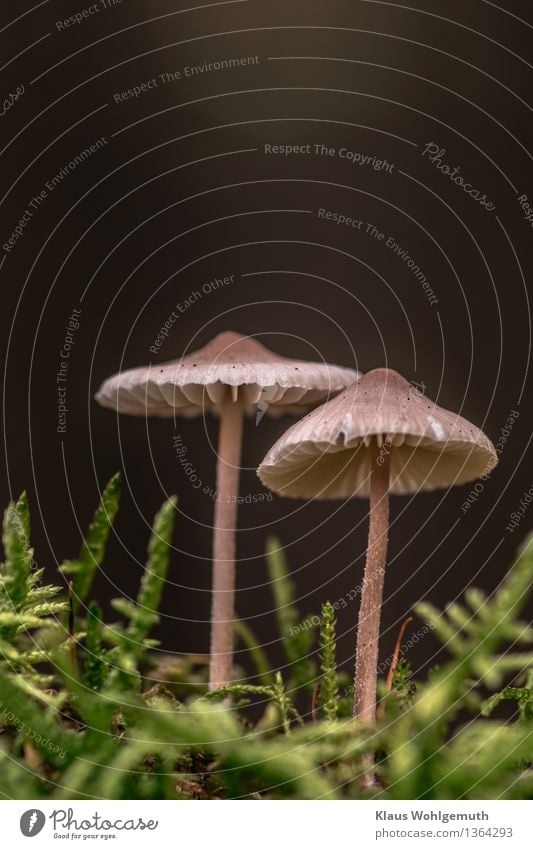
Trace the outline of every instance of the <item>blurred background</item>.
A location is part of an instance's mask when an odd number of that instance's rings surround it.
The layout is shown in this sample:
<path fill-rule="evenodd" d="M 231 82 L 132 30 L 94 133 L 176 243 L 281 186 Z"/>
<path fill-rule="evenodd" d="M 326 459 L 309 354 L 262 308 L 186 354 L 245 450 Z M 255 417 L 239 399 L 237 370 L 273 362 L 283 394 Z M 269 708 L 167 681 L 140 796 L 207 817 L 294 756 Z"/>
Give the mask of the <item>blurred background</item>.
<path fill-rule="evenodd" d="M 166 420 L 120 417 L 97 406 L 92 397 L 103 379 L 123 368 L 169 360 L 201 346 L 223 329 L 252 335 L 280 354 L 367 369 L 385 365 L 396 369 L 444 407 L 459 412 L 484 430 L 498 447 L 499 466 L 483 484 L 392 500 L 392 523 L 380 652 L 389 657 L 401 623 L 421 598 L 442 606 L 473 584 L 493 591 L 533 523 L 533 508 L 523 500 L 533 484 L 531 457 L 530 292 L 533 258 L 527 203 L 533 204 L 531 140 L 531 7 L 526 0 L 418 3 L 417 8 L 378 0 L 323 2 L 243 0 L 213 3 L 126 0 L 20 3 L 0 11 L 3 69 L 1 244 L 4 465 L 0 481 L 3 504 L 26 488 L 31 504 L 36 558 L 54 580 L 57 562 L 76 555 L 103 485 L 119 469 L 125 478 L 121 509 L 95 592 L 102 601 L 137 591 L 153 514 L 170 493 L 180 497 L 174 551 L 158 635 L 164 652 L 206 652 L 208 640 L 212 499 L 202 488 L 215 487 L 216 420 Z M 241 495 L 238 542 L 238 613 L 255 630 L 275 666 L 281 662 L 264 559 L 265 541 L 274 534 L 286 548 L 303 621 L 327 599 L 339 603 L 361 580 L 367 533 L 367 502 L 309 503 L 264 498 L 254 468 L 292 420 L 264 418 L 245 423 Z M 352 671 L 357 600 L 338 609 L 339 661 Z M 417 670 L 435 661 L 431 634 L 409 652 Z M 180 435 L 202 489 L 191 485 L 176 454 L 173 440 Z M 173 310 L 180 314 L 157 354 L 150 350 Z M 354 226 L 325 219 L 326 210 L 357 222 Z M 60 420 L 58 387 L 68 410 Z M 416 619 L 405 638 L 423 626 Z M 80 326 L 67 333 L 73 314 Z"/>

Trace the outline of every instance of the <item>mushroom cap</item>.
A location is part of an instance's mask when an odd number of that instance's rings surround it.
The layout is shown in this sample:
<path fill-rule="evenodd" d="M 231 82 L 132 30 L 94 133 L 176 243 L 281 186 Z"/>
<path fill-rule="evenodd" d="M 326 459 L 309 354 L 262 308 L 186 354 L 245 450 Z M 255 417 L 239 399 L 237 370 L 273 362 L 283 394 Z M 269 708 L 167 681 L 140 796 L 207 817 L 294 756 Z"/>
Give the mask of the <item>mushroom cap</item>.
<path fill-rule="evenodd" d="M 368 497 L 370 489 L 370 441 L 374 436 L 382 450 L 391 454 L 390 492 L 404 495 L 419 490 L 431 490 L 465 483 L 488 473 L 496 464 L 498 459 L 493 445 L 483 432 L 462 417 L 440 407 L 423 395 L 397 372 L 383 368 L 366 373 L 357 383 L 306 416 L 286 431 L 270 450 L 257 470 L 258 476 L 265 486 L 283 495 L 296 498 L 341 499 L 353 497 Z"/>
<path fill-rule="evenodd" d="M 203 348 L 182 358 L 168 362 L 130 369 L 119 373 L 104 381 L 96 395 L 96 400 L 102 405 L 127 414 L 166 417 L 177 415 L 193 417 L 209 409 L 216 413 L 221 404 L 228 400 L 242 403 L 247 413 L 254 413 L 258 407 L 268 414 L 300 413 L 355 382 L 359 376 L 358 371 L 328 364 L 289 359 L 272 352 L 256 340 L 233 332 L 225 332 L 218 335 Z"/>

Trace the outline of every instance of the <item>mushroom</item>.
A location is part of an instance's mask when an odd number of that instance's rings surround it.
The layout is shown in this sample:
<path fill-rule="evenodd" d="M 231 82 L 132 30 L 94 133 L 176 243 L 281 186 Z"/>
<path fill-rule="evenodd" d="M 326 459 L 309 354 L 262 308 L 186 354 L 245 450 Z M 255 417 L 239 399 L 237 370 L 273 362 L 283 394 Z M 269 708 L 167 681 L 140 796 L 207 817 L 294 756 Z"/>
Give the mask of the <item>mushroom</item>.
<path fill-rule="evenodd" d="M 213 573 L 211 622 L 210 689 L 217 689 L 230 683 L 233 662 L 236 528 L 243 414 L 274 415 L 305 412 L 312 406 L 355 382 L 360 374 L 353 370 L 326 364 L 289 359 L 272 352 L 256 340 L 233 332 L 224 332 L 217 336 L 203 348 L 178 360 L 120 372 L 104 382 L 96 396 L 98 402 L 117 411 L 134 415 L 152 415 L 162 417 L 197 416 L 208 410 L 220 416 L 213 540 Z"/>
<path fill-rule="evenodd" d="M 445 410 L 424 396 L 397 372 L 380 367 L 362 376 L 356 384 L 321 406 L 291 427 L 270 450 L 258 468 L 258 475 L 263 484 L 282 495 L 300 498 L 343 499 L 354 497 L 370 498 L 368 543 L 357 631 L 354 716 L 364 720 L 375 720 L 376 709 L 378 644 L 389 526 L 389 493 L 404 494 L 462 484 L 488 473 L 498 462 L 494 446 L 483 432 L 459 415 Z"/>

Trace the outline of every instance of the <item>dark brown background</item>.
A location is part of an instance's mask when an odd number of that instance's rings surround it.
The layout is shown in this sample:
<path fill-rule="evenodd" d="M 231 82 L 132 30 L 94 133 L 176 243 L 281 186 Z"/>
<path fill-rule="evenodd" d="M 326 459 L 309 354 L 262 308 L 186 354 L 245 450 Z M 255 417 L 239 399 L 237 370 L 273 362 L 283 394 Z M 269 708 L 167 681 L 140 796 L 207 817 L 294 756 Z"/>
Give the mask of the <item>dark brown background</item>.
<path fill-rule="evenodd" d="M 30 494 L 37 560 L 49 567 L 76 553 L 104 482 L 119 468 L 124 472 L 125 494 L 105 566 L 95 585 L 102 600 L 136 591 L 152 516 L 168 493 L 178 493 L 180 510 L 160 632 L 165 650 L 183 652 L 207 650 L 212 500 L 190 486 L 174 455 L 173 435 L 180 432 L 201 482 L 214 487 L 216 423 L 118 419 L 91 400 L 101 380 L 121 368 L 156 360 L 148 349 L 171 310 L 205 281 L 234 273 L 236 283 L 201 299 L 181 316 L 158 357 L 169 360 L 226 328 L 253 334 L 281 353 L 368 369 L 386 364 L 426 386 L 429 395 L 480 425 L 496 443 L 512 409 L 520 412 L 496 470 L 467 514 L 460 509 L 472 487 L 393 501 L 390 558 L 383 623 L 382 657 L 389 656 L 400 622 L 421 597 L 443 606 L 473 582 L 493 591 L 533 521 L 533 505 L 512 535 L 505 528 L 531 483 L 530 309 L 526 291 L 532 275 L 531 226 L 523 218 L 516 194 L 533 194 L 531 156 L 531 50 L 532 20 L 529 2 L 508 0 L 504 10 L 483 0 L 418 2 L 419 11 L 375 2 L 248 2 L 217 4 L 178 14 L 193 3 L 128 0 L 60 33 L 54 22 L 91 4 L 51 1 L 34 9 L 25 1 L 2 9 L 2 92 L 5 97 L 23 83 L 25 95 L 2 118 L 2 243 L 8 238 L 30 200 L 58 170 L 101 135 L 109 142 L 48 196 L 1 267 L 6 464 L 1 479 L 2 502 L 26 488 Z M 256 629 L 276 665 L 280 660 L 263 555 L 267 535 L 276 533 L 287 548 L 303 615 L 317 611 L 323 599 L 338 600 L 361 580 L 366 535 L 366 503 L 297 504 L 278 499 L 244 505 L 240 511 L 238 612 Z M 372 222 L 406 249 L 425 273 L 439 301 L 433 308 L 406 265 L 370 236 L 317 219 L 320 206 Z M 113 94 L 185 65 L 258 54 L 260 64 L 171 82 L 125 103 L 114 103 Z M 392 174 L 314 155 L 286 158 L 264 156 L 264 143 L 342 146 L 395 163 Z M 246 424 L 241 493 L 261 493 L 254 468 L 289 421 Z M 67 434 L 58 435 L 55 380 L 67 317 L 81 305 L 81 325 L 69 366 Z M 431 140 L 447 150 L 444 159 L 497 204 L 494 213 L 484 210 L 420 155 Z M 354 603 L 339 612 L 339 659 L 350 670 L 357 609 Z M 428 636 L 411 654 L 418 666 L 430 661 L 436 646 Z M 275 60 L 267 57 L 323 57 Z"/>

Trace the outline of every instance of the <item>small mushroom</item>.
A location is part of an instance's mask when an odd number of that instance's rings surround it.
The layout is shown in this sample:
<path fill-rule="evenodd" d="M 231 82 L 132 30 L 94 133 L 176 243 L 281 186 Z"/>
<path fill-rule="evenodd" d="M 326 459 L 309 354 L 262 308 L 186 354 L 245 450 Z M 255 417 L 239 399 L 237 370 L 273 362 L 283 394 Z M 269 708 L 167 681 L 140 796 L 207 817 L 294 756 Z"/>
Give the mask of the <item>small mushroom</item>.
<path fill-rule="evenodd" d="M 272 352 L 254 339 L 232 332 L 224 332 L 217 336 L 203 348 L 178 360 L 120 372 L 103 383 L 96 397 L 100 404 L 120 412 L 136 415 L 151 415 L 170 418 L 177 415 L 192 417 L 211 411 L 220 416 L 213 543 L 213 581 L 212 588 L 210 688 L 215 689 L 230 683 L 233 662 L 236 528 L 243 414 L 274 415 L 305 412 L 312 406 L 355 382 L 359 376 L 356 371 L 332 365 L 288 359 Z"/>
<path fill-rule="evenodd" d="M 259 467 L 258 474 L 263 484 L 281 495 L 303 498 L 340 499 L 355 497 L 370 498 L 368 544 L 359 615 L 356 654 L 354 715 L 365 720 L 374 720 L 376 711 L 378 644 L 389 525 L 389 493 L 404 494 L 462 484 L 488 473 L 498 462 L 494 446 L 483 432 L 462 417 L 443 409 L 423 395 L 397 372 L 382 367 L 365 374 L 356 384 L 321 406 L 291 427 L 270 450 Z"/>

